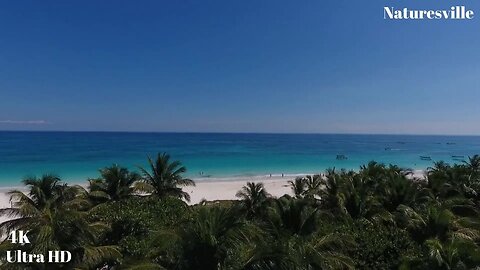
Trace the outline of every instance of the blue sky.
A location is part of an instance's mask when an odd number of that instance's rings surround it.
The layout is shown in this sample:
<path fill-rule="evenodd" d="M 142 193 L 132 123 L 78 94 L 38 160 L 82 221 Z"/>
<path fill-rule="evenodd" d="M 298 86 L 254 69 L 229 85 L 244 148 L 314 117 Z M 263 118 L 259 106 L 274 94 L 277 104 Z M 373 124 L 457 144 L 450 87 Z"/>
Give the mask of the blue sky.
<path fill-rule="evenodd" d="M 480 86 L 480 4 L 476 1 L 342 1 L 91 1 L 19 1 L 1 1 L 0 8 L 0 130 L 167 131 L 365 133 L 450 134 L 480 134 L 479 114 Z M 473 21 L 388 21 L 383 19 L 383 6 L 419 8 L 447 8 L 455 4 L 464 4 L 479 14 Z"/>

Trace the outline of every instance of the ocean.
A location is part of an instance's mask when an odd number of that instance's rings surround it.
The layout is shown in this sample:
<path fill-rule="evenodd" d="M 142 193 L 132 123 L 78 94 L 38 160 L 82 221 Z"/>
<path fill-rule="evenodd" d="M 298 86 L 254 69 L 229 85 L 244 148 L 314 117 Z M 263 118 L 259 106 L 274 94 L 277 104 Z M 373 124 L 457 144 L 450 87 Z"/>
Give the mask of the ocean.
<path fill-rule="evenodd" d="M 262 175 L 316 173 L 332 167 L 338 168 L 357 169 L 361 165 L 373 160 L 380 162 L 396 164 L 406 168 L 424 169 L 432 165 L 434 161 L 443 160 L 450 163 L 459 162 L 463 158 L 480 153 L 480 137 L 472 136 L 424 136 L 402 135 L 357 135 L 335 134 L 246 134 L 214 133 L 133 133 L 111 132 L 25 132 L 3 131 L 0 134 L 0 186 L 18 186 L 24 177 L 46 173 L 55 173 L 65 181 L 71 183 L 79 183 L 89 178 L 97 177 L 100 168 L 114 164 L 118 164 L 134 170 L 139 166 L 146 166 L 146 155 L 154 156 L 158 152 L 167 152 L 175 159 L 181 161 L 188 169 L 187 176 L 198 181 Z M 337 155 L 344 155 L 346 159 L 337 159 Z"/>

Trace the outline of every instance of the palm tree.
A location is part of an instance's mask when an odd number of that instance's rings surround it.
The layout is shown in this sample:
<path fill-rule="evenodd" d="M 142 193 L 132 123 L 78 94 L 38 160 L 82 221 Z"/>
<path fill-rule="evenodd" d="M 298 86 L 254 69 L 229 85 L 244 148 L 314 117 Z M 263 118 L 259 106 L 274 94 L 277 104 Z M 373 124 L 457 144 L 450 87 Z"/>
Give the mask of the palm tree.
<path fill-rule="evenodd" d="M 400 206 L 399 209 L 403 214 L 407 223 L 407 228 L 412 235 L 413 239 L 421 243 L 428 239 L 436 238 L 443 242 L 453 239 L 461 239 L 474 242 L 480 240 L 480 231 L 476 219 L 468 217 L 460 217 L 456 215 L 445 205 L 430 205 L 425 208 L 418 211 L 406 206 Z"/>
<path fill-rule="evenodd" d="M 24 185 L 28 187 L 29 191 L 28 195 L 31 200 L 33 205 L 38 209 L 41 209 L 48 206 L 47 203 L 60 203 L 64 198 L 60 196 L 62 194 L 61 190 L 67 187 L 63 184 L 58 176 L 51 174 L 46 174 L 39 178 L 34 176 L 26 178 L 22 181 Z M 18 197 L 18 199 L 25 198 L 23 193 L 17 190 L 9 191 L 9 195 L 14 197 Z"/>
<path fill-rule="evenodd" d="M 304 178 L 302 177 L 297 177 L 293 180 L 295 181 L 288 181 L 289 185 L 290 184 L 292 191 L 296 198 L 303 198 L 304 194 L 306 190 L 306 183 Z"/>
<path fill-rule="evenodd" d="M 480 171 L 480 155 L 475 155 L 471 157 L 468 157 L 468 161 L 464 161 L 464 163 L 467 168 L 470 172 L 470 174 L 469 178 L 478 178 Z M 479 180 L 477 179 L 476 179 L 477 181 Z"/>
<path fill-rule="evenodd" d="M 275 200 L 273 206 L 269 208 L 269 213 L 267 219 L 267 226 L 269 231 L 280 237 L 282 235 L 308 235 L 314 232 L 319 224 L 318 222 L 321 215 L 326 214 L 319 209 L 312 207 L 310 203 L 305 199 L 294 199 L 288 196 L 281 197 L 282 198 Z"/>
<path fill-rule="evenodd" d="M 263 229 L 269 234 L 255 243 L 254 247 L 250 252 L 251 256 L 246 265 L 243 269 L 337 269 L 353 269 L 353 261 L 343 254 L 341 250 L 346 246 L 347 238 L 336 234 L 320 234 L 317 230 L 320 224 L 320 219 L 324 213 L 317 208 L 312 207 L 308 200 L 304 199 L 296 199 L 285 196 L 273 202 L 273 206 L 269 208 L 269 214 L 264 222 Z"/>
<path fill-rule="evenodd" d="M 332 233 L 324 235 L 319 234 L 315 234 L 309 237 L 299 238 L 294 236 L 284 237 L 280 239 L 267 239 L 264 241 L 256 244 L 254 248 L 250 250 L 250 257 L 245 265 L 242 269 L 249 270 L 265 269 L 268 270 L 289 270 L 293 269 L 297 270 L 310 269 L 354 269 L 354 261 L 344 254 L 348 247 L 354 245 L 346 236 Z"/>
<path fill-rule="evenodd" d="M 456 164 L 452 166 L 442 161 L 434 163 L 434 167 L 428 169 L 427 174 L 427 181 L 426 186 L 430 191 L 433 197 L 437 199 L 447 199 L 453 197 L 463 196 L 467 193 L 472 192 L 469 190 L 472 185 L 471 179 L 472 173 L 464 166 L 458 165 Z"/>
<path fill-rule="evenodd" d="M 58 177 L 51 175 L 45 175 L 40 178 L 31 177 L 23 181 L 27 186 L 29 191 L 27 195 L 18 190 L 10 191 L 12 207 L 0 209 L 0 215 L 7 215 L 13 219 L 0 223 L 0 230 L 4 235 L 14 230 L 22 230 L 27 231 L 32 245 L 15 247 L 32 253 L 41 254 L 47 254 L 49 250 L 69 250 L 72 254 L 72 261 L 67 264 L 70 268 L 75 266 L 94 267 L 109 259 L 116 259 L 121 255 L 115 246 L 102 246 L 98 244 L 103 231 L 107 228 L 106 224 L 88 221 L 86 207 L 88 203 L 85 199 L 85 190 L 76 186 L 70 187 L 61 183 Z M 11 248 L 11 243 L 6 239 L 0 245 L 0 249 Z M 58 265 L 59 269 L 66 265 Z M 51 269 L 57 269 L 53 265 Z"/>
<path fill-rule="evenodd" d="M 453 239 L 444 244 L 439 239 L 428 239 L 425 244 L 428 250 L 428 253 L 431 266 L 437 269 L 472 269 L 480 264 L 480 249 L 472 242 L 459 239 Z"/>
<path fill-rule="evenodd" d="M 343 178 L 333 170 L 329 171 L 327 170 L 326 178 L 323 181 L 322 188 L 320 189 L 319 194 L 323 207 L 330 210 L 333 213 L 338 213 L 341 207 L 340 203 L 341 201 L 340 194 L 340 190 L 342 183 Z"/>
<path fill-rule="evenodd" d="M 178 227 L 172 232 L 160 232 L 156 241 L 156 252 L 162 255 L 163 249 L 169 250 L 174 249 L 178 256 L 175 265 L 169 267 L 169 269 L 196 269 L 200 270 L 223 269 L 227 269 L 227 260 L 238 259 L 228 257 L 234 249 L 249 241 L 248 239 L 256 234 L 255 227 L 249 226 L 241 217 L 235 208 L 213 207 L 204 206 L 199 208 L 191 221 Z"/>
<path fill-rule="evenodd" d="M 306 187 L 305 196 L 311 198 L 312 198 L 319 194 L 321 187 L 323 183 L 323 179 L 321 175 L 317 174 L 315 175 L 308 175 L 304 177 L 304 179 Z"/>
<path fill-rule="evenodd" d="M 476 155 L 470 157 L 469 155 L 468 160 L 469 161 L 464 161 L 465 165 L 470 169 L 473 171 L 479 171 L 480 169 L 480 155 L 476 154 Z"/>
<path fill-rule="evenodd" d="M 270 195 L 265 189 L 263 183 L 247 182 L 247 185 L 243 187 L 240 191 L 237 192 L 236 197 L 241 199 L 243 207 L 246 210 L 248 218 L 256 215 L 266 201 Z"/>
<path fill-rule="evenodd" d="M 360 168 L 360 174 L 365 174 L 363 175 L 368 176 L 374 178 L 380 178 L 384 175 L 387 170 L 385 164 L 376 162 L 377 161 L 371 161 L 366 165 L 362 165 Z"/>
<path fill-rule="evenodd" d="M 100 170 L 101 177 L 97 179 L 93 179 L 89 180 L 89 188 L 90 192 L 89 195 L 95 198 L 105 199 L 115 201 L 127 198 L 132 195 L 135 191 L 134 184 L 140 180 L 140 175 L 136 173 L 129 172 L 128 169 L 119 166 L 115 164 L 110 167 L 107 167 Z"/>
<path fill-rule="evenodd" d="M 13 218 L 0 224 L 0 232 L 5 233 L 26 225 L 30 222 L 30 218 L 35 216 L 42 211 L 46 209 L 55 209 L 65 204 L 78 207 L 85 207 L 89 205 L 88 201 L 81 199 L 80 193 L 83 189 L 78 186 L 68 186 L 62 183 L 58 176 L 51 174 L 46 174 L 39 178 L 34 176 L 26 178 L 22 182 L 28 187 L 28 196 L 19 190 L 12 190 L 7 193 L 10 197 L 12 207 L 8 208 L 0 209 L 0 215 L 4 215 Z"/>
<path fill-rule="evenodd" d="M 427 175 L 438 174 L 443 175 L 441 174 L 445 174 L 451 167 L 450 164 L 447 163 L 443 161 L 437 161 L 436 163 L 435 161 L 433 167 L 431 167 L 427 168 Z"/>
<path fill-rule="evenodd" d="M 292 191 L 296 198 L 301 198 L 305 197 L 312 198 L 320 192 L 320 189 L 323 182 L 322 176 L 317 174 L 318 175 L 308 175 L 301 177 L 296 177 L 293 181 L 289 181 Z"/>
<path fill-rule="evenodd" d="M 369 219 L 375 216 L 378 212 L 379 204 L 378 197 L 373 195 L 375 188 L 371 183 L 371 179 L 360 174 L 358 174 L 352 177 L 345 177 L 340 188 L 339 196 L 340 204 L 344 213 L 351 217 L 353 219 Z"/>
<path fill-rule="evenodd" d="M 478 246 L 471 242 L 458 239 L 453 239 L 446 242 L 442 242 L 438 239 L 434 238 L 425 241 L 424 249 L 426 253 L 424 257 L 405 257 L 399 269 L 416 269 L 414 270 L 429 269 L 450 270 L 457 269 L 477 269 L 478 265 L 480 265 L 480 250 Z"/>
<path fill-rule="evenodd" d="M 305 265 L 304 269 L 354 269 L 354 262 L 342 252 L 349 246 L 353 246 L 354 244 L 347 236 L 338 234 L 331 233 L 325 235 L 317 234 L 310 237 L 303 245 L 296 249 L 300 256 L 297 255 L 297 260 L 299 265 L 302 265 L 302 261 L 304 261 L 303 265 Z"/>
<path fill-rule="evenodd" d="M 386 210 L 392 213 L 401 205 L 413 206 L 419 198 L 419 185 L 415 182 L 409 179 L 402 175 L 393 175 L 388 178 L 380 188 L 380 194 L 379 199 L 383 206 Z"/>
<path fill-rule="evenodd" d="M 151 191 L 153 194 L 161 197 L 166 196 L 171 196 L 181 198 L 190 201 L 190 195 L 182 190 L 182 186 L 196 186 L 193 180 L 185 178 L 182 175 L 186 172 L 186 168 L 178 161 L 170 161 L 170 155 L 163 153 L 158 153 L 157 157 L 155 161 L 148 156 L 149 170 L 139 167 L 143 175 L 143 180 L 146 185 L 142 189 Z"/>

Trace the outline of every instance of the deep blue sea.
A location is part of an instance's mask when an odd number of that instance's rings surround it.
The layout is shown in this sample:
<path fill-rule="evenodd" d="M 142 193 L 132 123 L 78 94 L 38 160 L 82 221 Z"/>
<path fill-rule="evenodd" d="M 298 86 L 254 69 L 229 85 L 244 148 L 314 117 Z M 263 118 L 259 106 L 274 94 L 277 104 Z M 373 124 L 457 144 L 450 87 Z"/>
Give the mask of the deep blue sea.
<path fill-rule="evenodd" d="M 98 169 L 115 163 L 134 169 L 138 166 L 146 166 L 146 156 L 161 152 L 169 152 L 174 159 L 181 160 L 188 170 L 187 176 L 198 179 L 203 171 L 203 178 L 220 178 L 253 175 L 311 173 L 320 172 L 329 167 L 355 169 L 371 160 L 387 163 L 392 163 L 414 169 L 423 169 L 431 165 L 433 161 L 444 160 L 451 163 L 460 162 L 451 156 L 467 156 L 480 153 L 480 137 L 462 136 L 417 136 L 395 135 L 345 135 L 323 134 L 231 134 L 209 133 L 132 133 L 98 132 L 0 132 L 0 186 L 19 185 L 22 178 L 29 175 L 39 175 L 43 173 L 54 173 L 60 175 L 66 182 L 81 182 L 90 177 L 98 177 Z M 345 155 L 347 160 L 336 160 L 337 155 Z M 429 156 L 433 160 L 421 160 L 419 156 Z"/>

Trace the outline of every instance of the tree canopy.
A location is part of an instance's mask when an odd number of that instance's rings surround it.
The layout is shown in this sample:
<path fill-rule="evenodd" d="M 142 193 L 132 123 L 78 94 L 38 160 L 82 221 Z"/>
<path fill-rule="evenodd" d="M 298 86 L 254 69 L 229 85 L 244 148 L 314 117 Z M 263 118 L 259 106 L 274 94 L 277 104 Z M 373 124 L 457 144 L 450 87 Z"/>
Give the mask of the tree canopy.
<path fill-rule="evenodd" d="M 28 230 L 32 245 L 14 245 L 5 239 L 0 245 L 2 251 L 18 249 L 32 253 L 44 253 L 49 250 L 67 250 L 72 252 L 73 261 L 62 264 L 7 264 L 2 257 L 0 269 L 133 269 L 258 270 L 291 269 L 296 270 L 327 269 L 475 269 L 480 266 L 480 157 L 476 155 L 460 164 L 435 163 L 427 171 L 424 178 L 415 178 L 410 171 L 397 166 L 371 162 L 354 171 L 330 169 L 318 174 L 299 177 L 289 182 L 293 192 L 279 198 L 272 196 L 261 182 L 249 182 L 236 194 L 237 200 L 188 205 L 189 195 L 181 188 L 195 184 L 185 176 L 186 168 L 178 161 L 172 161 L 167 153 L 159 153 L 155 159 L 147 158 L 148 167 L 139 167 L 139 173 L 114 164 L 100 170 L 100 177 L 89 180 L 87 188 L 65 184 L 58 176 L 51 174 L 23 179 L 26 189 L 10 191 L 12 206 L 0 210 L 0 214 L 10 218 L 0 224 L 0 229 L 4 235 L 16 229 Z"/>

